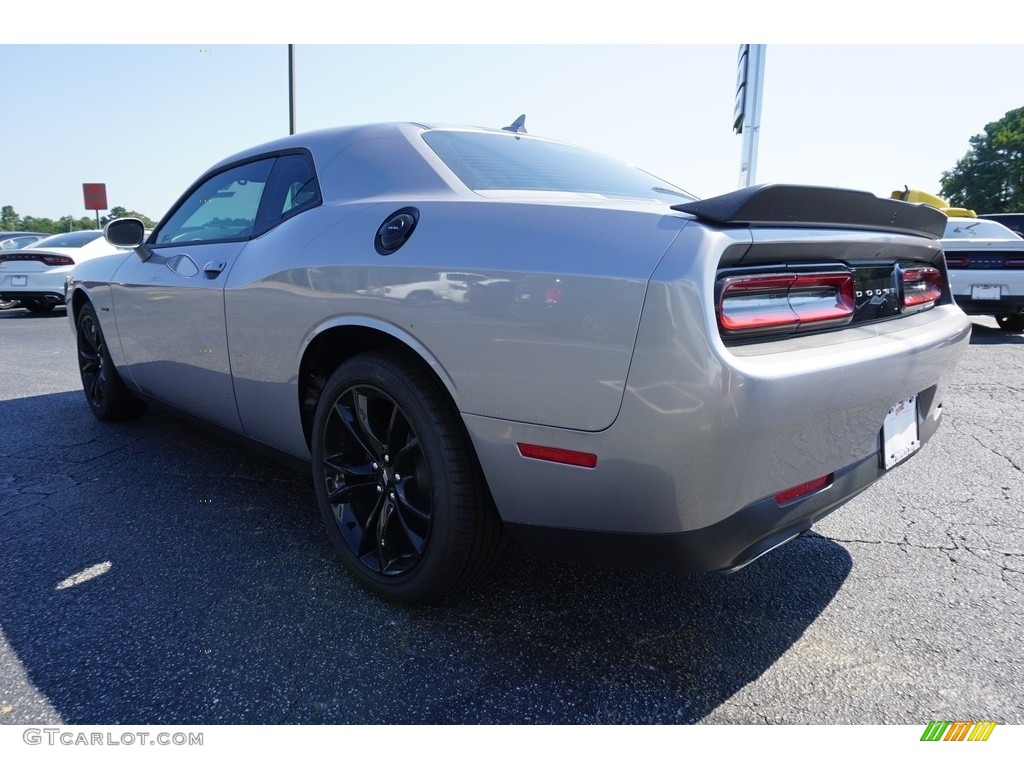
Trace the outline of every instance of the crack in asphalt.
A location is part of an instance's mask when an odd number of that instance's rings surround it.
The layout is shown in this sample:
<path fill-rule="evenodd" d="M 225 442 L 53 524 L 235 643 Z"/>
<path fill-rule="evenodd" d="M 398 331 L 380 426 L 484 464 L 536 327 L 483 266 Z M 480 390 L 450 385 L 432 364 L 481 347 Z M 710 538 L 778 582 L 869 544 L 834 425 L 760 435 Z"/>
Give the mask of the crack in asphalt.
<path fill-rule="evenodd" d="M 910 549 L 940 552 L 946 555 L 952 565 L 960 566 L 979 576 L 994 576 L 992 574 L 984 572 L 957 558 L 954 553 L 962 551 L 999 570 L 1000 579 L 1018 593 L 1022 589 L 1007 579 L 1006 573 L 1024 573 L 1016 568 L 1011 567 L 1004 562 L 1000 563 L 994 562 L 988 557 L 982 556 L 981 551 L 1004 558 L 1021 557 L 1020 553 L 1001 551 L 997 549 L 972 547 L 956 539 L 953 533 L 947 530 L 945 534 L 949 539 L 951 546 L 915 544 L 910 542 L 905 536 L 899 541 L 886 540 L 846 539 L 827 537 L 830 541 L 841 544 L 890 545 L 898 548 L 905 553 Z M 957 578 L 955 571 L 952 579 Z"/>
<path fill-rule="evenodd" d="M 972 434 L 971 436 L 977 443 L 990 452 L 1006 460 L 1016 471 L 1024 471 L 1024 469 L 1012 458 L 987 445 L 977 436 Z"/>

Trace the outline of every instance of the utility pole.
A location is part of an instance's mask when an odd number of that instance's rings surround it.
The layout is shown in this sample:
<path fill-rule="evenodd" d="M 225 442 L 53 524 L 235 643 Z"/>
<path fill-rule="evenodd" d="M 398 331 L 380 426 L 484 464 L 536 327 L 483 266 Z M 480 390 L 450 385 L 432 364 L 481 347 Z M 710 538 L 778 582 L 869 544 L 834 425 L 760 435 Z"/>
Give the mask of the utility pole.
<path fill-rule="evenodd" d="M 740 46 L 737 64 L 737 81 L 733 128 L 735 132 L 741 134 L 743 140 L 741 158 L 741 167 L 739 183 L 740 189 L 755 184 L 759 132 L 763 91 L 766 45 L 754 45 L 746 44 Z"/>
<path fill-rule="evenodd" d="M 294 60 L 294 45 L 288 44 L 288 69 L 289 91 L 289 135 L 295 134 L 295 83 Z"/>

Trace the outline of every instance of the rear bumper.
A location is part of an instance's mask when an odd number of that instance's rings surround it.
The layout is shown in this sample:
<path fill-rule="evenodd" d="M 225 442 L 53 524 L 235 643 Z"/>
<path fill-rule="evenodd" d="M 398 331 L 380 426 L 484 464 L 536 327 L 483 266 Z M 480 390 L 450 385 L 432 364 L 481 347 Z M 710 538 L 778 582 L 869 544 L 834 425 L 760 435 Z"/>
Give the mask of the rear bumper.
<path fill-rule="evenodd" d="M 972 300 L 969 295 L 954 295 L 954 299 L 963 311 L 969 314 L 979 314 L 996 316 L 1009 315 L 1024 313 L 1024 295 L 1004 295 L 998 300 Z"/>
<path fill-rule="evenodd" d="M 506 526 L 514 540 L 528 552 L 538 557 L 604 567 L 673 572 L 733 571 L 745 566 L 795 537 L 869 487 L 885 472 L 877 454 L 872 455 L 833 473 L 833 480 L 829 486 L 809 496 L 789 504 L 779 505 L 773 497 L 761 499 L 713 524 L 697 530 L 660 534 L 649 534 L 571 529 L 513 523 Z M 933 434 L 938 423 L 938 417 L 929 424 L 922 424 L 921 438 L 922 444 Z"/>
<path fill-rule="evenodd" d="M 954 300 L 966 312 L 972 314 L 999 315 L 1010 315 L 1024 312 L 1024 269 L 975 269 L 955 268 L 949 270 L 949 278 Z M 1000 291 L 1000 299 L 972 299 L 974 286 L 985 286 L 998 287 Z"/>
<path fill-rule="evenodd" d="M 64 279 L 71 267 L 59 267 L 44 271 L 36 272 L 24 272 L 16 274 L 9 270 L 0 273 L 0 299 L 13 300 L 26 300 L 35 299 L 55 302 L 63 304 L 65 300 L 64 293 Z"/>
<path fill-rule="evenodd" d="M 16 300 L 20 301 L 33 300 L 38 300 L 63 304 L 66 302 L 62 292 L 46 291 L 4 291 L 0 290 L 0 300 Z"/>

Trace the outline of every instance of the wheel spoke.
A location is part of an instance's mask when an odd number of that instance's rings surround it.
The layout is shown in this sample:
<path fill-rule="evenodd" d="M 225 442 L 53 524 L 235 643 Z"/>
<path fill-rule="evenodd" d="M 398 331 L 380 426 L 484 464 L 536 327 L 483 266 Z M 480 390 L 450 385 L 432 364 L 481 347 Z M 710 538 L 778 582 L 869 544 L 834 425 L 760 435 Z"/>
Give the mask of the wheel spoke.
<path fill-rule="evenodd" d="M 90 351 L 79 350 L 80 365 L 82 372 L 89 372 L 100 369 L 101 364 L 101 360 L 98 354 Z"/>
<path fill-rule="evenodd" d="M 401 511 L 408 513 L 413 518 L 425 523 L 430 521 L 430 513 L 412 501 L 409 497 L 407 480 L 404 479 L 396 484 L 396 493 Z"/>
<path fill-rule="evenodd" d="M 356 443 L 362 451 L 366 458 L 376 458 L 380 455 L 374 450 L 370 446 L 363 436 L 362 430 L 358 422 L 354 407 L 348 406 L 340 398 L 334 407 L 334 412 L 341 422 L 346 432 Z"/>
<path fill-rule="evenodd" d="M 411 454 L 411 452 L 419 447 L 419 441 L 411 431 L 409 431 L 407 441 L 396 453 L 394 461 L 396 466 L 402 466 Z"/>
<path fill-rule="evenodd" d="M 102 371 L 100 374 L 96 375 L 92 381 L 89 393 L 89 397 L 93 402 L 98 404 L 102 402 L 103 396 L 103 392 Z"/>
<path fill-rule="evenodd" d="M 351 503 L 360 496 L 371 492 L 376 493 L 376 483 L 372 480 L 367 482 L 351 483 L 340 486 L 330 493 L 327 500 L 333 505 Z"/>
<path fill-rule="evenodd" d="M 360 519 L 356 504 L 343 504 L 340 510 L 335 510 L 335 515 L 340 533 L 354 554 L 361 559 L 374 550 L 376 545 L 376 522 L 385 497 L 379 496 L 365 519 Z"/>
<path fill-rule="evenodd" d="M 349 477 L 358 478 L 372 478 L 376 476 L 376 472 L 371 462 L 357 464 L 353 464 L 346 459 L 344 453 L 336 453 L 323 459 L 324 466 L 331 472 Z"/>
<path fill-rule="evenodd" d="M 400 436 L 409 430 L 404 418 L 404 415 L 401 410 L 396 404 L 392 402 L 392 409 L 386 430 L 386 435 L 385 444 L 393 450 L 395 446 L 401 444 Z"/>
<path fill-rule="evenodd" d="M 382 573 L 386 571 L 392 560 L 388 555 L 388 548 L 387 544 L 388 532 L 395 509 L 393 502 L 390 500 L 385 500 L 381 513 L 377 521 L 375 543 L 380 570 Z"/>
<path fill-rule="evenodd" d="M 370 422 L 371 397 L 365 394 L 360 390 L 354 387 L 353 391 L 354 411 L 359 430 L 368 440 L 368 444 L 374 456 L 381 457 L 385 452 L 386 442 L 376 434 Z"/>
<path fill-rule="evenodd" d="M 411 525 L 411 520 L 407 519 L 406 513 L 413 510 L 403 504 L 398 504 L 398 512 L 395 516 L 398 520 L 402 531 L 406 539 L 413 549 L 416 555 L 422 555 L 425 547 L 426 537 L 414 531 Z M 423 513 L 417 510 L 413 513 L 418 517 Z"/>

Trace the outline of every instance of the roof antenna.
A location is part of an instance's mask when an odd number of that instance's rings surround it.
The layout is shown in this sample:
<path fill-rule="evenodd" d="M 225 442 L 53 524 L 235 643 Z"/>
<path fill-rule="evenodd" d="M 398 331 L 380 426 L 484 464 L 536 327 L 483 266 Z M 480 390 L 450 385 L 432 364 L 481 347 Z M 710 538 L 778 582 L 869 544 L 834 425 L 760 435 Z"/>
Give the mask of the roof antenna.
<path fill-rule="evenodd" d="M 511 125 L 501 128 L 503 130 L 518 134 L 526 134 L 525 124 L 526 114 L 522 114 L 513 121 Z"/>

